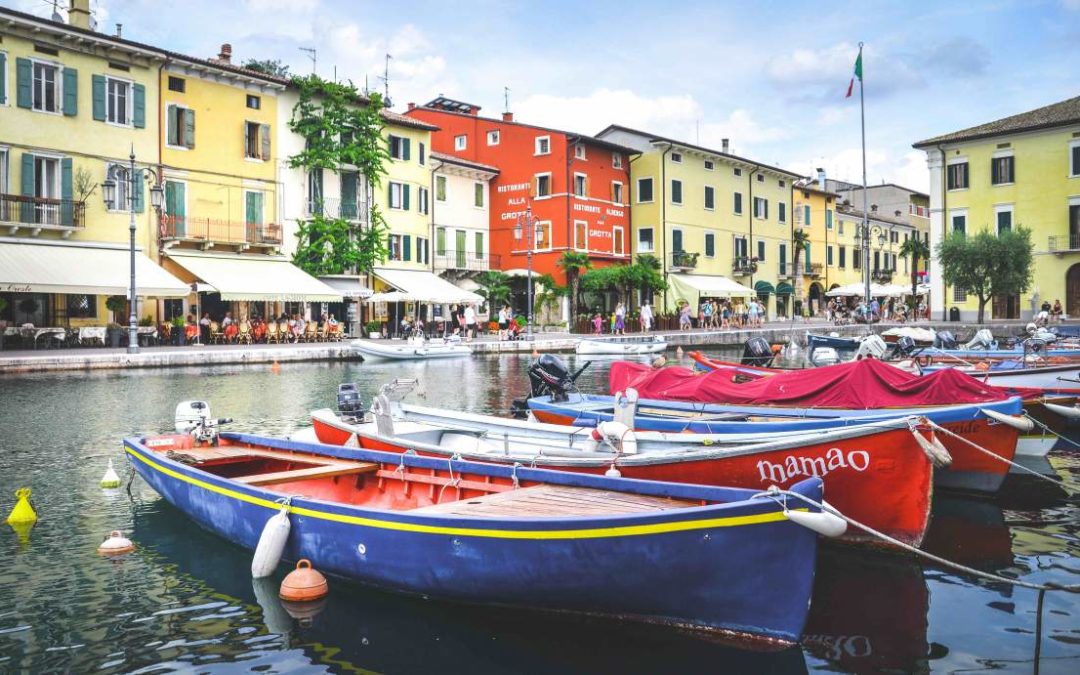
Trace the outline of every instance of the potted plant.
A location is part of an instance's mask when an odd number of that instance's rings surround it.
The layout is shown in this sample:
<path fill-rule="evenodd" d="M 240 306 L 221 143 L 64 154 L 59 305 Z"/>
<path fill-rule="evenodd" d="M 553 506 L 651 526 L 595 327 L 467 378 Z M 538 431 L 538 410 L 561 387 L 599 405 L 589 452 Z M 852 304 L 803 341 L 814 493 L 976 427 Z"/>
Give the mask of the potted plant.
<path fill-rule="evenodd" d="M 176 344 L 183 347 L 186 343 L 185 319 L 181 316 L 176 316 L 171 321 L 172 329 L 175 339 Z"/>
<path fill-rule="evenodd" d="M 123 322 L 123 316 L 120 316 L 116 313 L 125 311 L 127 306 L 127 299 L 123 296 L 118 295 L 108 296 L 106 303 L 106 308 L 113 313 L 113 319 L 119 323 Z"/>
<path fill-rule="evenodd" d="M 365 329 L 370 339 L 377 339 L 381 338 L 381 322 L 377 320 L 370 320 L 365 325 Z"/>
<path fill-rule="evenodd" d="M 35 314 L 39 311 L 40 306 L 37 300 L 33 298 L 26 298 L 19 302 L 18 307 L 19 311 L 23 313 L 25 319 L 29 319 L 31 315 Z"/>
<path fill-rule="evenodd" d="M 109 322 L 106 329 L 108 343 L 111 347 L 116 348 L 120 347 L 121 339 L 123 335 L 124 329 L 120 324 L 113 322 Z"/>

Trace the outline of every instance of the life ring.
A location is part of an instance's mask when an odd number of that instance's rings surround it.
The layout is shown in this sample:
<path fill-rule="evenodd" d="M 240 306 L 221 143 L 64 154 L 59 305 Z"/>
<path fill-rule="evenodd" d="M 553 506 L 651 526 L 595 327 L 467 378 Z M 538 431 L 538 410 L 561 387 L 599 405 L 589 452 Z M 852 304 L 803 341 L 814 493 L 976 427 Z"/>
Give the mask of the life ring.
<path fill-rule="evenodd" d="M 929 366 L 933 363 L 933 358 L 929 354 L 924 356 L 918 356 L 914 359 L 916 363 L 922 368 Z"/>

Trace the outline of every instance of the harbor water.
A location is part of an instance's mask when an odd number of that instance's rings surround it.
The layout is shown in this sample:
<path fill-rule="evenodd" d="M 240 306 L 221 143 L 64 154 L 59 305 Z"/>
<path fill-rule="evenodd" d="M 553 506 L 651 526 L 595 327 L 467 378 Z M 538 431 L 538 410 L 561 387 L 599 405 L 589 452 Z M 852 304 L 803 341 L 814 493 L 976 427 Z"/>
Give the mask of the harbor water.
<path fill-rule="evenodd" d="M 278 371 L 266 365 L 39 375 L 3 378 L 0 411 L 0 502 L 6 516 L 18 487 L 30 487 L 40 520 L 29 532 L 4 525 L 0 538 L 0 672 L 361 672 L 650 673 L 955 672 L 1080 673 L 1080 595 L 1035 591 L 983 580 L 907 557 L 824 546 L 820 554 L 811 615 L 802 646 L 775 653 L 749 652 L 667 629 L 605 620 L 451 604 L 383 593 L 331 578 L 331 595 L 308 616 L 291 617 L 276 598 L 281 575 L 254 584 L 250 576 L 251 554 L 199 529 L 136 478 L 129 489 L 103 491 L 98 484 L 110 458 L 126 483 L 130 472 L 119 443 L 126 433 L 170 430 L 177 401 L 207 399 L 215 416 L 236 419 L 228 429 L 283 436 L 307 426 L 310 409 L 333 406 L 338 383 L 357 381 L 367 401 L 381 384 L 396 377 L 417 377 L 422 385 L 409 401 L 476 412 L 506 413 L 512 399 L 527 395 L 527 355 L 500 355 L 431 363 L 283 364 Z M 1080 500 L 1058 486 L 1011 475 L 1002 494 L 991 500 L 936 493 L 932 526 L 924 548 L 970 567 L 1036 583 L 1080 584 Z M 1065 485 L 1080 489 L 1080 451 L 1054 451 L 1048 461 Z M 136 552 L 116 560 L 99 557 L 94 550 L 113 529 L 121 529 L 136 542 Z M 609 361 L 596 359 L 579 382 L 584 391 L 605 392 Z"/>

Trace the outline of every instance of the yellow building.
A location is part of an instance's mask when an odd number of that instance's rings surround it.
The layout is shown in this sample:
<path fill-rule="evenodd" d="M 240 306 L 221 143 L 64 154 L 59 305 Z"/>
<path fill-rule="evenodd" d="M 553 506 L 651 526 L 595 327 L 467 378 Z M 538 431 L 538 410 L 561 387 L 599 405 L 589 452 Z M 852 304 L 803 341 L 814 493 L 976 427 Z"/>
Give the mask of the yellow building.
<path fill-rule="evenodd" d="M 917 142 L 914 147 L 926 151 L 930 173 L 930 235 L 932 248 L 950 232 L 998 231 L 1020 225 L 1031 230 L 1034 247 L 1034 280 L 1028 292 L 1019 297 L 995 299 L 988 308 L 991 319 L 1028 319 L 1044 301 L 1060 300 L 1068 316 L 1080 316 L 1080 109 L 1080 96 L 1028 112 Z M 976 319 L 977 299 L 961 288 L 950 287 L 943 283 L 940 261 L 931 260 L 931 309 L 935 318 L 947 319 L 955 307 L 963 321 Z"/>
<path fill-rule="evenodd" d="M 0 317 L 8 326 L 25 324 L 72 329 L 66 337 L 77 339 L 77 329 L 129 321 L 126 306 L 110 311 L 106 306 L 107 296 L 128 296 L 129 274 L 130 196 L 134 196 L 138 296 L 184 296 L 188 288 L 153 264 L 156 253 L 156 222 L 147 191 L 158 163 L 158 77 L 167 57 L 160 51 L 89 30 L 88 2 L 74 2 L 70 24 L 58 23 L 0 7 L 0 229 L 0 295 L 7 306 Z M 117 184 L 116 196 L 106 205 L 101 185 L 110 178 Z M 157 315 L 154 302 L 138 309 L 138 316 Z M 129 166 L 131 153 L 137 163 L 133 190 Z"/>
<path fill-rule="evenodd" d="M 788 275 L 792 259 L 792 185 L 799 175 L 730 154 L 725 144 L 719 151 L 615 125 L 598 134 L 598 138 L 636 149 L 643 153 L 631 163 L 632 247 L 633 255 L 650 254 L 658 258 L 670 287 L 661 302 L 671 312 L 682 299 L 694 305 L 706 297 L 757 297 L 765 304 L 769 317 L 790 313 L 792 288 Z"/>
<path fill-rule="evenodd" d="M 793 229 L 805 231 L 809 242 L 801 257 L 801 270 L 790 269 L 791 274 L 802 274 L 802 301 L 806 303 L 811 315 L 817 315 L 823 312 L 827 291 L 839 285 L 840 271 L 846 267 L 849 251 L 845 245 L 839 242 L 837 233 L 838 227 L 835 217 L 835 203 L 838 195 L 825 189 L 823 176 L 816 182 L 806 179 L 796 182 L 792 191 L 793 207 Z M 792 281 L 797 293 L 800 286 Z"/>

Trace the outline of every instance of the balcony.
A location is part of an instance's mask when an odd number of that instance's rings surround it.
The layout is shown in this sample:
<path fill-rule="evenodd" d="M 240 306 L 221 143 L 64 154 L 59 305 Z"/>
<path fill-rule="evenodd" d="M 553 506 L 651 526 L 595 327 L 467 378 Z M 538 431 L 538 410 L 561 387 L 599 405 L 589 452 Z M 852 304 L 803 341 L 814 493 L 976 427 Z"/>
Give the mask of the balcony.
<path fill-rule="evenodd" d="M 188 216 L 162 216 L 161 221 L 162 238 L 167 247 L 171 244 L 182 242 L 196 242 L 205 250 L 217 245 L 236 246 L 238 251 L 254 247 L 274 249 L 282 245 L 282 227 L 278 224 L 261 224 Z"/>
<path fill-rule="evenodd" d="M 818 278 L 822 276 L 824 272 L 824 263 L 807 263 L 805 270 L 805 274 L 814 278 Z"/>
<path fill-rule="evenodd" d="M 498 255 L 492 255 L 485 253 L 478 254 L 474 252 L 448 250 L 443 253 L 436 253 L 433 262 L 435 270 L 445 270 L 465 272 L 482 272 L 499 266 L 500 259 Z"/>
<path fill-rule="evenodd" d="M 1080 233 L 1074 233 L 1065 235 L 1051 235 L 1048 239 L 1048 251 L 1052 253 L 1061 254 L 1068 252 L 1073 252 L 1080 251 Z"/>
<path fill-rule="evenodd" d="M 72 232 L 85 226 L 85 204 L 77 201 L 6 194 L 0 194 L 0 226 L 7 228 L 8 234 L 14 235 L 21 229 L 27 229 L 32 236 L 36 236 L 43 230 L 60 231 L 64 239 L 69 237 Z"/>
<path fill-rule="evenodd" d="M 757 269 L 757 259 L 743 256 L 734 258 L 732 268 L 733 276 L 747 276 L 756 273 Z"/>
<path fill-rule="evenodd" d="M 796 276 L 793 271 L 794 267 L 790 267 L 781 263 L 778 273 L 778 278 L 785 279 L 792 279 Z"/>
<path fill-rule="evenodd" d="M 872 271 L 871 277 L 874 282 L 885 284 L 892 282 L 893 270 L 878 269 Z"/>
<path fill-rule="evenodd" d="M 670 266 L 673 271 L 687 271 L 695 269 L 698 261 L 699 254 L 695 252 L 691 253 L 686 251 L 675 251 L 671 253 L 671 264 Z"/>
<path fill-rule="evenodd" d="M 352 200 L 346 201 L 336 198 L 325 198 L 320 201 L 307 201 L 305 213 L 309 217 L 320 215 L 330 218 L 339 218 L 354 222 L 366 223 L 368 219 L 368 205 L 360 200 Z"/>

